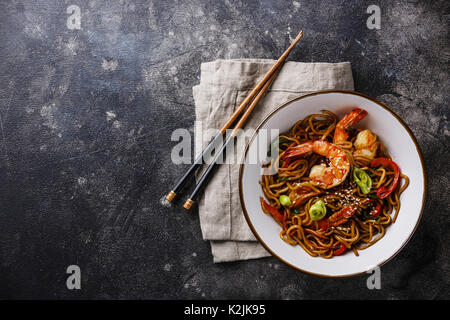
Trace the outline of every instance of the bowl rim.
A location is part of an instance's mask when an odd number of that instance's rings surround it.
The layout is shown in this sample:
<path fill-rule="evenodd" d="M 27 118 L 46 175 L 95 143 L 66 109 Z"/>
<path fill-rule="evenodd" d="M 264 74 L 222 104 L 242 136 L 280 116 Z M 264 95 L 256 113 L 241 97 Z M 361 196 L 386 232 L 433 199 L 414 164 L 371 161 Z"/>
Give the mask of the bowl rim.
<path fill-rule="evenodd" d="M 297 270 L 307 274 L 327 278 L 345 278 L 357 276 L 365 273 L 369 270 L 343 275 L 339 275 L 335 276 L 307 271 L 286 261 L 274 252 L 262 239 L 254 227 L 249 216 L 244 202 L 242 182 L 243 172 L 247 155 L 249 148 L 260 129 L 273 115 L 288 105 L 295 101 L 301 100 L 305 98 L 317 95 L 333 93 L 341 93 L 359 96 L 370 100 L 386 110 L 394 116 L 406 131 L 409 135 L 415 146 L 421 163 L 424 184 L 424 188 L 422 198 L 422 204 L 419 216 L 413 229 L 406 240 L 402 244 L 399 249 L 388 258 L 376 266 L 380 267 L 392 259 L 402 250 L 412 237 L 416 230 L 422 217 L 425 206 L 427 191 L 427 175 L 423 155 L 416 138 L 411 130 L 405 122 L 389 107 L 385 104 L 365 94 L 351 90 L 335 89 L 329 89 L 327 90 L 321 90 L 312 92 L 307 94 L 303 94 L 288 100 L 278 106 L 266 116 L 258 126 L 246 145 L 239 169 L 239 196 L 242 209 L 246 220 L 251 230 L 261 245 L 273 256 L 285 264 Z"/>

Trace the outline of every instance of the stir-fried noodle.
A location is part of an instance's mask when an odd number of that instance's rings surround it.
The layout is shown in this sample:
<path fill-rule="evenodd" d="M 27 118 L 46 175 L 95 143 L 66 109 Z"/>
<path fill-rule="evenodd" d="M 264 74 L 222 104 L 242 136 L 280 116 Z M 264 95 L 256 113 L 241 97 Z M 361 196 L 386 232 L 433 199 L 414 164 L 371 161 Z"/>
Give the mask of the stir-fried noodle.
<path fill-rule="evenodd" d="M 319 114 L 312 114 L 295 124 L 288 133 L 279 136 L 278 144 L 279 150 L 278 157 L 265 164 L 269 167 L 274 167 L 277 173 L 273 175 L 263 175 L 260 182 L 265 198 L 261 198 L 261 205 L 264 212 L 272 215 L 282 228 L 280 236 L 283 240 L 292 245 L 300 245 L 309 255 L 330 258 L 351 249 L 358 256 L 358 251 L 367 248 L 383 238 L 387 227 L 395 222 L 400 208 L 400 196 L 409 183 L 408 177 L 400 172 L 399 168 L 391 158 L 376 135 L 369 130 L 354 129 L 350 128 L 367 115 L 367 111 L 356 108 L 339 121 L 338 117 L 330 111 L 323 111 Z"/>

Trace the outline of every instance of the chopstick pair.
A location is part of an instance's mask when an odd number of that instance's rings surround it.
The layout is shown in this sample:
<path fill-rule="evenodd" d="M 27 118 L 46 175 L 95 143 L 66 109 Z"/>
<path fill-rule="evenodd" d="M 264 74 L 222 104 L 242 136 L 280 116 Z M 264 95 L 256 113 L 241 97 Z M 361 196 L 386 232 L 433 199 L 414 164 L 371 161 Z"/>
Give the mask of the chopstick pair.
<path fill-rule="evenodd" d="M 296 38 L 266 74 L 263 78 L 252 90 L 232 115 L 221 128 L 215 137 L 211 141 L 202 151 L 187 171 L 170 192 L 166 196 L 166 200 L 171 202 L 175 197 L 177 193 L 184 185 L 189 178 L 202 163 L 203 157 L 211 151 L 226 132 L 227 129 L 235 122 L 237 118 L 244 110 L 251 101 L 251 103 L 237 123 L 229 136 L 223 144 L 203 174 L 189 197 L 186 201 L 183 206 L 188 211 L 194 203 L 203 187 L 204 187 L 214 168 L 217 164 L 228 144 L 235 139 L 238 133 L 253 110 L 264 94 L 275 79 L 282 67 L 287 57 L 294 47 L 302 37 L 304 31 L 300 31 Z"/>

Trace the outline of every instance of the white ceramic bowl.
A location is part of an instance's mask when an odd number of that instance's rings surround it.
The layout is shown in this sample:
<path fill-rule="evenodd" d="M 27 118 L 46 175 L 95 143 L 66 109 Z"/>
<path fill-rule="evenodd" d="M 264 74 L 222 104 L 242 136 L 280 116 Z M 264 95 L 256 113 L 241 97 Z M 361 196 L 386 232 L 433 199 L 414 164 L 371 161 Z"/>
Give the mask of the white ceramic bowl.
<path fill-rule="evenodd" d="M 337 90 L 328 90 L 313 93 L 296 98 L 284 103 L 267 116 L 257 129 L 247 146 L 240 169 L 239 186 L 240 197 L 243 210 L 249 226 L 259 241 L 271 254 L 290 266 L 307 273 L 327 277 L 344 277 L 357 275 L 368 271 L 383 264 L 396 255 L 408 241 L 417 227 L 423 210 L 426 194 L 426 176 L 423 160 L 420 149 L 414 136 L 408 127 L 394 112 L 385 105 L 365 95 L 351 91 Z M 270 215 L 264 214 L 261 209 L 259 197 L 264 195 L 259 184 L 261 163 L 253 164 L 250 160 L 258 152 L 257 143 L 259 136 L 267 129 L 279 129 L 280 133 L 288 131 L 295 122 L 313 113 L 318 113 L 325 109 L 336 113 L 340 118 L 355 107 L 359 107 L 368 111 L 368 116 L 354 127 L 368 128 L 377 134 L 387 149 L 392 158 L 399 166 L 402 172 L 410 177 L 410 184 L 401 196 L 401 207 L 396 222 L 387 228 L 385 236 L 374 245 L 364 250 L 360 250 L 358 258 L 351 251 L 329 259 L 309 256 L 300 246 L 292 246 L 280 239 L 279 235 L 281 228 Z M 269 138 L 266 143 L 271 143 Z"/>

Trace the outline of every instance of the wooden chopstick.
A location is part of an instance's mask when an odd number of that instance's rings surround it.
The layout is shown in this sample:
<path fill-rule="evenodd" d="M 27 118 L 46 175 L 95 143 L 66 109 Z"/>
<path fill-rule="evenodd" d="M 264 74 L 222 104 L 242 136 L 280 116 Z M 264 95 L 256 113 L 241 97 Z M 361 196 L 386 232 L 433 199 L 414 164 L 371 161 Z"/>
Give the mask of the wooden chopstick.
<path fill-rule="evenodd" d="M 303 34 L 303 31 L 300 31 L 296 38 L 295 38 L 291 44 L 266 74 L 264 77 L 249 94 L 244 100 L 239 107 L 228 120 L 223 126 L 220 131 L 223 135 L 225 133 L 226 129 L 228 129 L 238 116 L 252 99 L 259 91 L 264 85 L 267 81 L 275 72 L 285 60 L 291 51 L 301 38 Z"/>
<path fill-rule="evenodd" d="M 227 129 L 231 126 L 253 98 L 261 89 L 275 72 L 282 65 L 289 54 L 301 38 L 304 31 L 300 31 L 296 38 L 295 38 L 291 44 L 266 74 L 262 80 L 257 84 L 236 110 L 227 121 L 226 121 L 217 134 L 196 158 L 185 174 L 183 176 L 166 196 L 167 201 L 171 201 L 175 198 L 176 194 L 183 186 L 188 179 L 202 163 L 203 157 L 211 151 L 221 139 Z"/>
<path fill-rule="evenodd" d="M 186 201 L 183 206 L 188 211 L 194 203 L 200 192 L 206 184 L 208 179 L 209 178 L 214 167 L 218 164 L 218 160 L 222 158 L 222 155 L 230 142 L 234 140 L 247 119 L 257 104 L 265 93 L 269 87 L 273 82 L 281 69 L 282 63 L 279 68 L 271 76 L 261 89 L 258 94 L 247 109 L 232 131 L 230 135 L 226 140 L 222 147 L 216 154 L 214 158 L 205 171 L 199 180 L 194 190 Z"/>

